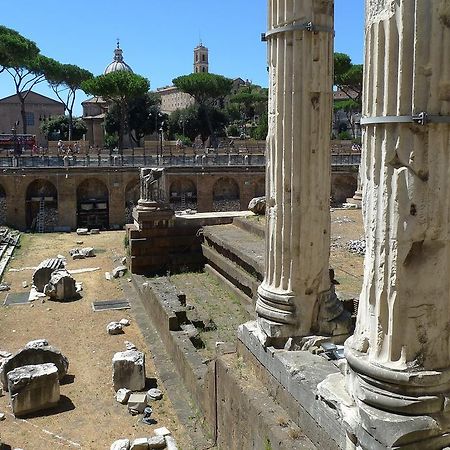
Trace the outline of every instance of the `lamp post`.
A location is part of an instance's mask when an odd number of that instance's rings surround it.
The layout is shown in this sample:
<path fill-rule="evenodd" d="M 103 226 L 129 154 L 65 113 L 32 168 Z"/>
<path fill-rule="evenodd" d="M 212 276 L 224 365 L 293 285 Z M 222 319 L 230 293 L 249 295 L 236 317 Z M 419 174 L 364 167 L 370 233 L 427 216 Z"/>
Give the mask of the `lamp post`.
<path fill-rule="evenodd" d="M 159 128 L 160 136 L 160 150 L 161 162 L 163 165 L 163 132 L 164 120 L 161 124 L 161 127 Z M 159 165 L 159 157 L 158 159 L 158 167 Z"/>

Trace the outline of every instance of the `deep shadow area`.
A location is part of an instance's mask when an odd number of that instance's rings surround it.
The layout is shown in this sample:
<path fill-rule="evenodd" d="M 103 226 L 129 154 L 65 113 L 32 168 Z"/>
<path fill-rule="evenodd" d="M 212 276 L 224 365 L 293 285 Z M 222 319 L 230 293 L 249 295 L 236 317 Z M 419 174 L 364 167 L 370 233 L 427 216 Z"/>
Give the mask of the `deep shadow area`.
<path fill-rule="evenodd" d="M 58 404 L 53 408 L 46 410 L 41 411 L 37 411 L 28 415 L 19 417 L 22 419 L 26 419 L 38 417 L 47 417 L 55 415 L 74 410 L 75 406 L 71 400 L 68 396 L 61 395 Z"/>
<path fill-rule="evenodd" d="M 66 374 L 62 380 L 60 380 L 60 385 L 66 385 L 74 383 L 75 377 L 75 375 L 71 374 Z"/>

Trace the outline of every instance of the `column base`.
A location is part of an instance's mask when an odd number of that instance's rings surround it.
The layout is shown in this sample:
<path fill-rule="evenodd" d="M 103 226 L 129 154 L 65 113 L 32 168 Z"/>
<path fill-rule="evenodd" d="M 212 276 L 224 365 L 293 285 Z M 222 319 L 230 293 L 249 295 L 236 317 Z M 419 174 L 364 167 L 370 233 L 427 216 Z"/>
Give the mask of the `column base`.
<path fill-rule="evenodd" d="M 352 337 L 345 344 L 345 354 L 349 368 L 347 376 L 347 389 L 354 399 L 375 408 L 396 413 L 411 415 L 450 413 L 450 369 L 440 371 L 394 370 L 369 360 L 367 354 L 359 352 L 351 347 Z"/>
<path fill-rule="evenodd" d="M 337 297 L 333 288 L 317 295 L 317 311 L 313 318 L 313 323 L 302 323 L 302 318 L 296 316 L 296 311 L 294 303 L 295 297 L 292 292 L 274 292 L 267 290 L 263 284 L 258 287 L 258 297 L 256 307 L 256 311 L 258 315 L 259 339 L 263 345 L 283 348 L 289 338 L 299 338 L 313 334 L 333 337 L 333 343 L 342 344 L 352 332 L 353 326 L 350 313 L 344 310 L 342 303 Z"/>
<path fill-rule="evenodd" d="M 439 450 L 450 445 L 450 418 L 444 413 L 433 415 L 424 414 L 413 416 L 405 414 L 398 414 L 375 408 L 349 396 L 345 389 L 346 381 L 348 386 L 348 377 L 339 373 L 330 375 L 317 386 L 318 400 L 325 403 L 337 411 L 338 417 L 346 431 L 348 445 L 344 448 L 358 450 L 364 449 L 377 450 L 395 449 L 414 450 Z"/>

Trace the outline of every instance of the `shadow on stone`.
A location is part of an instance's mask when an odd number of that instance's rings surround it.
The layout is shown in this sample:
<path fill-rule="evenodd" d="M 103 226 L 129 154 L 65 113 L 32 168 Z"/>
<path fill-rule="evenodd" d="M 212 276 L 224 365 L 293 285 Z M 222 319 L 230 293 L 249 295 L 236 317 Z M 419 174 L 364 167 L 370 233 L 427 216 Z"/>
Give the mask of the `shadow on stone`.
<path fill-rule="evenodd" d="M 157 379 L 155 378 L 147 377 L 145 383 L 145 390 L 154 389 L 152 388 L 157 388 Z"/>
<path fill-rule="evenodd" d="M 58 404 L 53 408 L 45 410 L 38 411 L 27 415 L 21 416 L 21 418 L 25 418 L 46 417 L 51 416 L 70 411 L 74 410 L 75 406 L 71 400 L 68 396 L 61 395 Z"/>
<path fill-rule="evenodd" d="M 75 377 L 75 375 L 71 374 L 66 374 L 62 380 L 60 380 L 60 385 L 66 385 L 74 383 Z"/>
<path fill-rule="evenodd" d="M 77 301 L 82 299 L 83 298 L 81 294 L 80 293 L 76 293 L 73 297 L 66 299 L 61 300 L 59 299 L 49 297 L 48 296 L 47 301 L 49 301 L 57 303 L 69 303 Z"/>

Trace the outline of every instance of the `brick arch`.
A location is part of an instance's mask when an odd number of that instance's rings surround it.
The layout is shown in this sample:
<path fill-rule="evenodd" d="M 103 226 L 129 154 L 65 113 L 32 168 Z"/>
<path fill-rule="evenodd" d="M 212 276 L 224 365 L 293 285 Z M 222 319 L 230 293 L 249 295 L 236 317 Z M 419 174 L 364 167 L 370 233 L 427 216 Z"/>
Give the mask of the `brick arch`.
<path fill-rule="evenodd" d="M 51 181 L 44 179 L 36 179 L 28 184 L 25 195 L 25 221 L 27 229 L 42 231 L 54 231 L 54 228 L 58 226 L 59 222 L 58 215 L 58 192 L 56 186 Z"/>
<path fill-rule="evenodd" d="M 197 186 L 195 182 L 190 178 L 186 177 L 182 177 L 173 181 L 170 185 L 169 190 L 169 201 L 172 206 L 174 210 L 190 209 L 197 210 Z"/>
<path fill-rule="evenodd" d="M 92 177 L 94 178 L 86 178 L 77 185 L 76 193 L 77 205 L 77 226 L 80 227 L 107 229 L 109 226 L 109 189 L 105 182 L 104 182 L 98 178 Z"/>
<path fill-rule="evenodd" d="M 126 184 L 125 191 L 125 223 L 133 223 L 132 213 L 133 209 L 137 204 L 140 197 L 140 181 L 139 177 L 135 177 L 135 178 L 131 180 Z"/>
<path fill-rule="evenodd" d="M 238 182 L 234 178 L 230 177 L 221 177 L 214 183 L 212 191 L 213 195 L 213 211 L 227 211 L 240 210 L 240 190 Z"/>
<path fill-rule="evenodd" d="M 260 197 L 265 196 L 265 179 L 263 178 L 258 178 L 255 182 L 254 189 L 255 187 L 254 196 L 256 197 Z"/>

